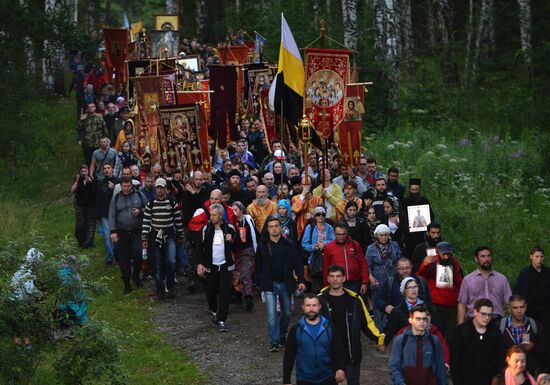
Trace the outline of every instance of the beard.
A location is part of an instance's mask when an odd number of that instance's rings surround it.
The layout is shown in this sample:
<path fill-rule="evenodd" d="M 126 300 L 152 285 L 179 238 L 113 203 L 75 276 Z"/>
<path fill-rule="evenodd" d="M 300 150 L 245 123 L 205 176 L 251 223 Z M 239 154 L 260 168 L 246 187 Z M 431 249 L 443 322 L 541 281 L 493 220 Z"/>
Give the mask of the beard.
<path fill-rule="evenodd" d="M 319 313 L 315 312 L 312 311 L 305 314 L 305 316 L 308 320 L 312 321 L 316 320 L 319 316 Z"/>
<path fill-rule="evenodd" d="M 238 183 L 230 183 L 229 185 L 229 189 L 231 193 L 240 193 L 242 190 L 240 182 L 236 182 Z"/>
<path fill-rule="evenodd" d="M 490 262 L 486 262 L 482 264 L 481 263 L 480 268 L 485 271 L 489 271 L 492 270 L 492 263 Z"/>
<path fill-rule="evenodd" d="M 266 198 L 256 198 L 256 204 L 258 204 L 260 206 L 264 206 L 267 202 L 268 199 Z"/>

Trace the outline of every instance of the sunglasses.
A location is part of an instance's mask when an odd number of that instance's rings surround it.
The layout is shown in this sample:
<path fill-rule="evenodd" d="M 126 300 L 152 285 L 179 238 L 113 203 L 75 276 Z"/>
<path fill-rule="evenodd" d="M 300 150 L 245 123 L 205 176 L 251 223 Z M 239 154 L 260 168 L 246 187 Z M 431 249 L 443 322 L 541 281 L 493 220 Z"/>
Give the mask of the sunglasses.
<path fill-rule="evenodd" d="M 322 213 L 319 213 L 315 214 L 315 216 L 324 216 L 327 214 Z"/>

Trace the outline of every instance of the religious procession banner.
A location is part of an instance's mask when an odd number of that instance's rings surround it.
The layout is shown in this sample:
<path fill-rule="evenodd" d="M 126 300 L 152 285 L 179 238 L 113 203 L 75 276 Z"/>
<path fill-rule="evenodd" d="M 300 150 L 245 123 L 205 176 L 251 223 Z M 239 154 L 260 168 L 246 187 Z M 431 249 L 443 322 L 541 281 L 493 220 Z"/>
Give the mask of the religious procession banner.
<path fill-rule="evenodd" d="M 158 111 L 159 107 L 174 104 L 175 100 L 174 84 L 175 80 L 175 74 L 167 74 L 169 75 L 153 76 L 144 75 L 134 78 L 134 84 L 136 88 L 137 103 L 139 111 L 138 136 L 138 155 L 143 156 L 148 148 L 153 162 L 160 162 L 160 151 L 163 149 L 159 145 L 159 133 L 161 136 L 161 142 L 164 142 L 163 133 L 159 132 L 160 124 L 159 113 Z"/>
<path fill-rule="evenodd" d="M 273 74 L 270 68 L 263 64 L 249 64 L 244 67 L 245 72 L 244 93 L 241 109 L 246 112 L 246 116 L 254 120 L 260 117 L 260 112 L 259 98 L 262 90 L 270 87 L 270 85 L 273 79 Z"/>
<path fill-rule="evenodd" d="M 321 137 L 328 139 L 344 120 L 344 102 L 349 66 L 349 55 L 352 51 L 346 50 L 320 49 L 307 48 L 305 52 L 305 88 L 304 111 Z"/>
<path fill-rule="evenodd" d="M 236 65 L 240 65 L 245 64 L 249 62 L 249 52 L 250 48 L 246 45 L 235 45 L 231 46 L 227 45 L 219 48 L 220 60 L 220 64 L 227 65 L 231 64 Z"/>
<path fill-rule="evenodd" d="M 208 65 L 210 76 L 210 89 L 215 92 L 211 94 L 210 99 L 211 104 L 210 137 L 216 141 L 219 148 L 224 150 L 227 146 L 227 142 L 228 138 L 235 141 L 238 140 L 238 132 L 236 122 L 237 116 L 237 76 L 240 71 L 240 67 L 232 65 Z"/>
<path fill-rule="evenodd" d="M 114 83 L 117 90 L 120 84 L 125 84 L 127 77 L 125 62 L 128 54 L 128 29 L 103 29 L 105 44 L 105 51 L 110 67 L 114 69 L 115 75 Z"/>
<path fill-rule="evenodd" d="M 200 108 L 199 104 L 192 105 L 164 107 L 159 108 L 160 119 L 163 127 L 163 132 L 166 142 L 167 152 L 163 154 L 163 163 L 172 169 L 176 168 L 180 168 L 187 174 L 191 171 L 195 171 L 210 165 L 208 147 L 208 141 L 206 129 L 201 129 Z"/>
<path fill-rule="evenodd" d="M 346 88 L 344 119 L 343 123 L 339 126 L 338 135 L 340 152 L 344 163 L 349 166 L 356 167 L 359 165 L 361 150 L 361 138 L 362 116 L 365 112 L 364 107 L 364 84 L 349 83 Z"/>

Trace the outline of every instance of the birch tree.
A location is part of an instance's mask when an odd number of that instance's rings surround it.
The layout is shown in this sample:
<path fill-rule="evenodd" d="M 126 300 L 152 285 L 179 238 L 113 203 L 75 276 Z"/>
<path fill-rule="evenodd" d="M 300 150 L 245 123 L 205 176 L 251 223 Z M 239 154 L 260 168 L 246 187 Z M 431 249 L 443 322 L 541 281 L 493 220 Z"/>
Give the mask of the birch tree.
<path fill-rule="evenodd" d="M 43 85 L 46 92 L 61 95 L 65 95 L 64 82 L 64 74 L 65 52 L 63 44 L 54 45 L 49 41 L 45 39 L 44 45 L 43 74 L 42 72 Z M 64 5 L 63 0 L 45 0 L 45 10 L 46 14 L 59 12 Z"/>
<path fill-rule="evenodd" d="M 531 12 L 531 7 L 530 0 L 517 0 L 519 7 L 519 21 L 520 27 L 521 49 L 527 73 L 530 78 L 532 77 L 532 71 L 531 66 L 532 62 L 531 51 L 531 27 L 532 23 Z"/>
<path fill-rule="evenodd" d="M 175 0 L 166 0 L 165 6 L 166 12 L 166 13 L 171 14 L 176 14 L 177 10 L 177 1 Z"/>
<path fill-rule="evenodd" d="M 356 50 L 357 46 L 358 37 L 357 16 L 357 8 L 358 4 L 357 0 L 342 0 L 342 10 L 344 33 L 344 45 L 351 49 Z"/>
<path fill-rule="evenodd" d="M 373 4 L 374 8 L 374 21 L 376 33 L 375 40 L 375 49 L 377 53 L 377 59 L 383 66 L 381 79 L 387 90 L 387 107 L 390 113 L 396 113 L 398 106 L 397 92 L 398 88 L 398 73 L 399 61 L 397 51 L 397 33 L 395 17 L 394 0 L 374 0 Z"/>

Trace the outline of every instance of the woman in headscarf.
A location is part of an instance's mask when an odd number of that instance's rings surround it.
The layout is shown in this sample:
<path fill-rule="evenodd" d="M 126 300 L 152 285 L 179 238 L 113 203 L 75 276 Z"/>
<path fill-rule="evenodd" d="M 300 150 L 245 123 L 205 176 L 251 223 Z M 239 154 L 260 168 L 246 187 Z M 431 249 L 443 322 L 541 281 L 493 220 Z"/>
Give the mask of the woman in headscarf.
<path fill-rule="evenodd" d="M 241 249 L 237 251 L 236 267 L 236 271 L 242 281 L 243 288 L 242 289 L 244 296 L 246 310 L 251 311 L 253 307 L 252 291 L 253 283 L 252 278 L 254 267 L 255 257 L 258 241 L 258 235 L 252 217 L 246 214 L 246 209 L 243 203 L 239 201 L 235 201 L 232 206 L 234 212 L 237 219 L 237 233 L 241 241 Z"/>
<path fill-rule="evenodd" d="M 296 221 L 292 220 L 292 215 L 290 203 L 289 199 L 280 199 L 277 204 L 277 216 L 280 222 L 281 226 L 281 234 L 283 238 L 291 240 L 295 244 L 297 244 L 298 238 L 297 226 Z M 266 230 L 264 227 L 264 231 Z"/>
<path fill-rule="evenodd" d="M 396 273 L 396 264 L 401 255 L 401 251 L 397 243 L 391 240 L 390 236 L 391 232 L 388 226 L 381 224 L 376 227 L 374 233 L 375 241 L 367 248 L 366 257 L 369 268 L 371 293 L 374 299 L 380 286 L 386 283 L 389 277 Z M 385 313 L 380 311 L 375 306 L 373 317 L 378 327 L 383 330 L 385 324 Z"/>

